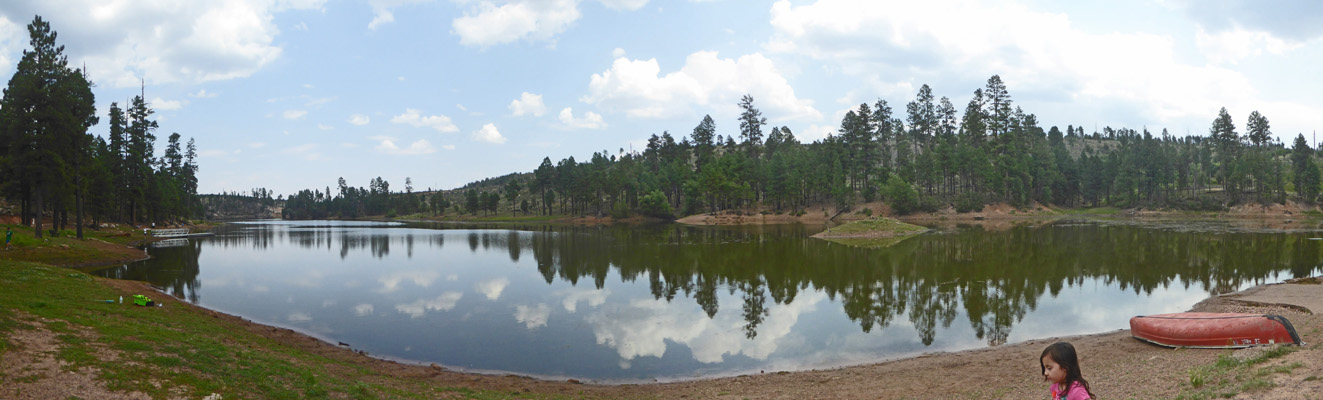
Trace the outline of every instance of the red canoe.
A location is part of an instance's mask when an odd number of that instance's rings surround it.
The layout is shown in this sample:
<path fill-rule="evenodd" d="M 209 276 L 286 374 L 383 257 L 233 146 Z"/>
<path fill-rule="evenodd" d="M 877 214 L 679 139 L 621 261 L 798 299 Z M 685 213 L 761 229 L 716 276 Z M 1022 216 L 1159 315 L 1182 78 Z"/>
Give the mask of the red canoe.
<path fill-rule="evenodd" d="M 1130 321 L 1132 337 L 1159 345 L 1171 347 L 1206 348 L 1240 348 L 1281 343 L 1303 344 L 1292 324 L 1286 318 L 1276 315 L 1254 314 L 1186 312 L 1180 313 L 1133 317 Z"/>

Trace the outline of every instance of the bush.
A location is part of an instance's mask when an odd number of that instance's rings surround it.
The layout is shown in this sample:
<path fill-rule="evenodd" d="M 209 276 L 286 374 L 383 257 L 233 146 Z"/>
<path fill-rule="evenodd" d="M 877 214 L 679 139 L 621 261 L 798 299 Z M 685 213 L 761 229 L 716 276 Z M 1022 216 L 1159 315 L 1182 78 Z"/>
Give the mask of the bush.
<path fill-rule="evenodd" d="M 978 193 L 971 192 L 960 195 L 956 200 L 955 205 L 956 211 L 960 213 L 978 212 L 983 210 L 984 202 L 982 198 Z"/>
<path fill-rule="evenodd" d="M 660 218 L 670 219 L 674 218 L 672 210 L 667 196 L 659 190 L 654 191 L 640 198 L 639 203 L 640 213 L 648 216 Z"/>
<path fill-rule="evenodd" d="M 864 183 L 863 196 L 865 202 L 872 202 L 876 199 L 877 195 L 877 188 L 869 182 Z"/>
<path fill-rule="evenodd" d="M 871 217 L 873 213 L 874 212 L 870 209 L 872 208 L 863 208 L 865 209 L 861 210 L 861 213 L 867 217 Z"/>
<path fill-rule="evenodd" d="M 893 174 L 888 180 L 884 192 L 885 197 L 894 211 L 898 214 L 903 215 L 911 213 L 916 210 L 919 204 L 919 199 L 918 192 L 907 182 Z"/>
<path fill-rule="evenodd" d="M 921 196 L 918 201 L 917 209 L 921 211 L 930 213 L 937 212 L 941 208 L 942 204 L 936 197 L 930 196 Z"/>
<path fill-rule="evenodd" d="M 618 219 L 623 219 L 631 217 L 631 212 L 628 206 L 624 201 L 618 201 L 613 204 L 611 211 L 611 217 Z"/>

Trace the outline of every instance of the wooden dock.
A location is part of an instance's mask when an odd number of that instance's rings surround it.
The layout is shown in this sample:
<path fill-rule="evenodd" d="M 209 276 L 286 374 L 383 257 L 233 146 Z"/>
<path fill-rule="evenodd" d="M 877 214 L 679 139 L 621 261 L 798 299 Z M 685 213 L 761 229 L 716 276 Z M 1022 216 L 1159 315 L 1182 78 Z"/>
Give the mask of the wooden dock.
<path fill-rule="evenodd" d="M 188 229 L 152 229 L 148 231 L 151 236 L 159 238 L 180 238 L 187 237 L 210 236 L 215 235 L 210 232 L 194 233 L 190 233 Z"/>

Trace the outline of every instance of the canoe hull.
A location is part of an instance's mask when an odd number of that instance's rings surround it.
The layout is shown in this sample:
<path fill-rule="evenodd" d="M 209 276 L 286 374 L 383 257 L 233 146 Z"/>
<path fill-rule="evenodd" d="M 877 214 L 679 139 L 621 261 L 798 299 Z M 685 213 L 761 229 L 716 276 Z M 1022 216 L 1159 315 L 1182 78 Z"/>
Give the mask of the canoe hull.
<path fill-rule="evenodd" d="M 1203 313 L 1190 312 L 1133 317 L 1130 321 L 1132 336 L 1141 340 L 1168 347 L 1207 348 L 1241 348 L 1285 343 L 1302 344 L 1298 334 L 1287 319 L 1278 315 L 1226 313 Z"/>

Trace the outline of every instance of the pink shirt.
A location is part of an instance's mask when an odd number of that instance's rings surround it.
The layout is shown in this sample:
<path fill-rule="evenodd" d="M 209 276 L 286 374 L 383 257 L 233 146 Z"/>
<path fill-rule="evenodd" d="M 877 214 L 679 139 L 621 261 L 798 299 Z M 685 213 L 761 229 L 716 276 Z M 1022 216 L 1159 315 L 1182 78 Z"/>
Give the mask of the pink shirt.
<path fill-rule="evenodd" d="M 1061 393 L 1057 383 L 1053 383 L 1050 388 L 1052 397 L 1053 400 L 1058 400 L 1062 399 L 1069 400 L 1087 400 L 1091 399 L 1087 391 L 1080 382 L 1074 382 L 1066 393 Z"/>

